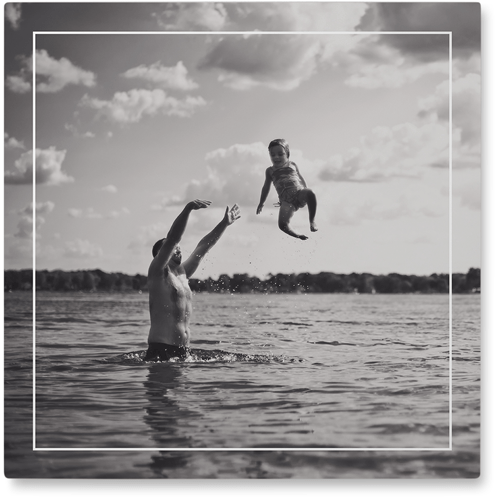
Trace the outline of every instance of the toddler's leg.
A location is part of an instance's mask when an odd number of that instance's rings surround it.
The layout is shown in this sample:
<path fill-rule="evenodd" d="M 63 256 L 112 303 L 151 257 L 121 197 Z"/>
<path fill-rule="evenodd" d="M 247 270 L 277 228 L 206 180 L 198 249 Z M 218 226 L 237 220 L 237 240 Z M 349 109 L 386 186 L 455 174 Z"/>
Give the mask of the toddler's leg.
<path fill-rule="evenodd" d="M 310 228 L 311 231 L 314 232 L 318 230 L 315 220 L 316 211 L 317 207 L 317 202 L 315 194 L 310 188 L 305 188 L 300 191 L 298 195 L 301 202 L 305 201 L 308 207 L 309 214 Z"/>
<path fill-rule="evenodd" d="M 293 237 L 298 238 L 304 240 L 309 239 L 304 235 L 299 235 L 294 232 L 289 226 L 290 221 L 295 211 L 294 207 L 290 204 L 286 202 L 282 202 L 280 207 L 278 223 L 280 229 L 287 234 Z"/>

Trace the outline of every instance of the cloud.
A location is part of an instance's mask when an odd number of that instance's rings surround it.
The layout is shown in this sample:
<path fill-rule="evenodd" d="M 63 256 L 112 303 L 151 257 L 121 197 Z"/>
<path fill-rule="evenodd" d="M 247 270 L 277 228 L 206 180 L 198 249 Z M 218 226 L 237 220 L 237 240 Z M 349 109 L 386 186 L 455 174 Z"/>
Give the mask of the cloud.
<path fill-rule="evenodd" d="M 82 133 L 78 131 L 77 127 L 71 124 L 65 124 L 64 126 L 65 130 L 68 130 L 74 137 L 85 138 L 94 138 L 95 134 L 94 133 L 89 131 Z"/>
<path fill-rule="evenodd" d="M 31 203 L 26 207 L 18 211 L 21 216 L 17 226 L 17 230 L 13 237 L 24 239 L 33 239 L 33 203 Z M 37 238 L 40 238 L 39 230 L 41 225 L 45 223 L 45 219 L 38 214 L 47 214 L 53 211 L 55 204 L 50 201 L 45 202 L 36 203 L 36 224 Z"/>
<path fill-rule="evenodd" d="M 134 89 L 127 92 L 117 92 L 110 101 L 102 100 L 85 95 L 81 101 L 80 105 L 97 110 L 100 116 L 103 116 L 112 122 L 121 124 L 136 123 L 140 121 L 144 116 L 153 116 L 161 113 L 169 116 L 188 117 L 192 116 L 197 109 L 207 104 L 202 97 L 193 97 L 189 96 L 183 99 L 178 99 L 167 95 L 164 90 L 160 89 L 149 90 L 141 89 Z"/>
<path fill-rule="evenodd" d="M 454 57 L 466 57 L 472 53 L 480 51 L 481 36 L 480 3 L 437 3 L 411 2 L 394 4 L 388 3 L 368 3 L 368 8 L 357 27 L 358 30 L 391 31 L 453 31 L 453 51 Z M 448 42 L 439 35 L 387 35 L 380 38 L 380 42 L 396 48 L 403 53 L 423 61 L 429 61 L 448 58 Z"/>
<path fill-rule="evenodd" d="M 176 194 L 163 200 L 162 207 L 183 204 L 194 199 L 200 198 L 211 200 L 214 206 L 224 206 L 236 203 L 242 206 L 257 206 L 265 176 L 265 169 L 270 163 L 267 147 L 261 142 L 250 144 L 236 144 L 228 148 L 221 148 L 207 154 L 205 158 L 207 165 L 207 176 L 204 180 L 193 179 L 186 187 L 183 195 Z"/>
<path fill-rule="evenodd" d="M 479 75 L 471 73 L 456 79 L 452 82 L 452 101 L 453 107 L 452 112 L 453 134 L 453 168 L 480 167 L 481 143 L 481 79 Z M 433 120 L 447 124 L 449 117 L 449 87 L 448 82 L 444 82 L 436 88 L 435 93 L 420 101 L 419 105 L 420 109 L 419 116 L 424 119 Z"/>
<path fill-rule="evenodd" d="M 123 207 L 119 210 L 114 210 L 110 212 L 105 216 L 108 218 L 117 218 L 123 215 L 129 215 L 131 211 L 124 207 Z"/>
<path fill-rule="evenodd" d="M 224 26 L 227 20 L 227 13 L 225 7 L 222 3 L 215 3 L 206 2 L 202 3 L 182 4 L 170 3 L 161 13 L 153 14 L 157 19 L 158 24 L 165 30 L 199 30 L 220 31 Z"/>
<path fill-rule="evenodd" d="M 5 16 L 11 25 L 12 28 L 16 30 L 19 28 L 21 22 L 22 10 L 20 3 L 7 3 L 5 6 Z"/>
<path fill-rule="evenodd" d="M 169 229 L 169 227 L 164 223 L 157 223 L 140 227 L 136 234 L 127 247 L 131 251 L 136 254 L 140 254 L 145 252 L 145 248 L 151 249 L 155 242 L 161 238 L 165 237 Z M 175 216 L 172 221 L 175 219 Z"/>
<path fill-rule="evenodd" d="M 167 67 L 158 62 L 148 67 L 143 65 L 127 70 L 122 76 L 129 79 L 133 78 L 145 80 L 165 88 L 176 90 L 188 91 L 198 88 L 198 84 L 188 77 L 188 72 L 182 61 L 179 61 L 174 67 Z"/>
<path fill-rule="evenodd" d="M 37 84 L 37 91 L 42 92 L 53 93 L 58 91 L 70 84 L 81 85 L 91 87 L 95 85 L 95 76 L 92 72 L 84 70 L 76 66 L 64 57 L 59 60 L 53 58 L 44 50 L 40 50 L 36 52 L 36 74 L 47 78 L 47 81 L 43 82 Z"/>
<path fill-rule="evenodd" d="M 449 168 L 449 82 L 445 81 L 437 86 L 434 93 L 419 101 L 419 109 L 416 123 L 407 123 L 389 127 L 376 127 L 368 135 L 361 138 L 358 146 L 341 155 L 336 155 L 320 166 L 319 179 L 328 181 L 376 182 L 398 177 L 420 177 L 424 168 L 431 167 Z M 480 76 L 476 74 L 468 74 L 452 81 L 453 122 L 453 149 L 452 160 L 454 169 L 465 168 L 478 168 L 480 164 L 481 142 L 481 85 Z"/>
<path fill-rule="evenodd" d="M 29 80 L 28 82 L 29 75 L 11 75 L 6 78 L 6 85 L 8 89 L 15 93 L 20 93 L 20 94 L 29 92 L 31 89 L 31 84 Z"/>
<path fill-rule="evenodd" d="M 62 164 L 65 158 L 66 150 L 57 151 L 54 146 L 47 149 L 36 149 L 36 184 L 59 185 L 69 182 L 73 182 L 75 180 L 62 171 Z M 4 179 L 6 184 L 32 184 L 33 180 L 33 154 L 31 150 L 22 154 L 20 158 L 15 163 L 15 172 L 6 171 Z"/>
<path fill-rule="evenodd" d="M 24 239 L 32 239 L 33 235 L 33 218 L 27 215 L 23 215 L 17 225 L 17 230 L 13 237 Z M 41 224 L 45 221 L 37 216 L 37 223 Z"/>
<path fill-rule="evenodd" d="M 71 217 L 76 218 L 102 219 L 102 215 L 96 212 L 95 212 L 93 208 L 88 208 L 84 210 L 82 209 L 70 208 L 69 210 L 68 208 L 68 213 Z"/>
<path fill-rule="evenodd" d="M 113 185 L 108 185 L 100 189 L 102 190 L 102 191 L 115 194 L 119 190 Z"/>
<path fill-rule="evenodd" d="M 170 4 L 160 13 L 155 15 L 159 23 L 164 29 L 173 30 L 197 30 L 220 31 L 224 30 L 245 31 L 303 31 L 326 30 L 351 31 L 358 24 L 363 14 L 367 10 L 367 5 L 362 3 L 330 2 L 303 2 L 233 3 L 210 3 L 188 3 Z"/>
<path fill-rule="evenodd" d="M 344 155 L 335 155 L 328 160 L 325 166 L 320 169 L 319 178 L 325 181 L 376 182 L 398 177 L 416 178 L 420 176 L 424 167 L 447 165 L 449 138 L 447 128 L 441 124 L 432 122 L 421 125 L 406 123 L 392 127 L 380 126 L 373 129 L 370 134 L 361 138 L 359 146 L 351 149 Z"/>
<path fill-rule="evenodd" d="M 333 2 L 270 2 L 251 4 L 253 3 L 230 4 L 226 5 L 229 16 L 227 27 L 235 30 L 286 31 L 353 31 L 367 9 L 367 5 L 363 3 Z"/>
<path fill-rule="evenodd" d="M 218 80 L 225 85 L 236 90 L 246 90 L 259 86 L 264 86 L 277 90 L 291 90 L 298 87 L 302 82 L 308 80 L 317 70 L 317 65 L 323 46 L 321 40 L 317 37 L 309 37 L 255 34 L 246 36 L 233 36 L 225 37 L 212 48 L 200 62 L 199 68 L 203 70 L 215 70 L 219 73 Z"/>
<path fill-rule="evenodd" d="M 446 198 L 436 197 L 436 190 L 425 190 L 428 195 L 433 197 L 426 200 L 422 199 L 421 191 L 416 191 L 400 185 L 401 194 L 394 196 L 392 192 L 387 196 L 387 189 L 381 190 L 378 195 L 360 196 L 348 199 L 339 199 L 328 207 L 329 221 L 332 225 L 342 226 L 357 225 L 367 221 L 393 221 L 404 218 L 414 218 L 421 217 L 440 218 L 447 214 L 447 203 Z M 386 196 L 381 195 L 385 190 Z M 448 192 L 442 194 L 448 195 Z"/>
<path fill-rule="evenodd" d="M 38 82 L 36 88 L 38 92 L 47 93 L 54 93 L 59 91 L 70 84 L 91 87 L 95 85 L 95 75 L 90 71 L 83 70 L 64 57 L 58 60 L 50 56 L 47 51 L 42 49 L 36 51 L 36 73 Z M 32 57 L 20 57 L 22 66 L 19 75 L 12 75 L 7 77 L 7 86 L 11 91 L 19 93 L 25 93 L 31 90 L 31 74 L 33 66 L 33 62 Z"/>
<path fill-rule="evenodd" d="M 86 240 L 76 239 L 75 241 L 67 242 L 64 248 L 64 256 L 71 258 L 94 258 L 103 256 L 103 251 L 101 247 L 90 242 Z"/>
<path fill-rule="evenodd" d="M 345 35 L 313 36 L 301 35 L 261 36 L 248 34 L 239 38 L 233 35 L 224 36 L 212 43 L 200 63 L 200 69 L 217 71 L 219 82 L 233 89 L 247 90 L 261 85 L 278 90 L 292 90 L 321 69 L 324 64 L 347 71 L 351 76 L 345 80 L 347 85 L 371 89 L 383 87 L 394 88 L 413 82 L 427 74 L 448 74 L 449 40 L 448 34 L 391 34 L 369 35 L 362 31 L 453 31 L 454 57 L 464 59 L 478 52 L 480 39 L 480 9 L 478 5 L 412 3 L 408 4 L 318 3 L 283 2 L 274 4 L 270 3 L 225 5 L 227 13 L 224 29 L 258 31 L 327 31 L 358 31 L 359 35 Z M 188 15 L 191 7 L 179 7 L 177 11 Z"/>
<path fill-rule="evenodd" d="M 431 62 L 421 62 L 406 58 L 397 50 L 380 43 L 386 35 L 359 38 L 355 46 L 347 52 L 337 57 L 333 56 L 332 61 L 334 65 L 341 67 L 350 75 L 344 82 L 349 86 L 369 89 L 382 88 L 397 88 L 416 81 L 427 74 L 442 74 L 447 76 L 449 72 L 449 64 L 447 60 L 443 60 Z M 404 37 L 409 35 L 400 35 Z"/>
<path fill-rule="evenodd" d="M 482 199 L 481 194 L 481 172 L 477 170 L 470 170 L 463 170 L 456 173 L 453 180 L 453 194 L 457 199 L 462 207 L 468 208 L 472 210 L 481 210 Z"/>
<path fill-rule="evenodd" d="M 46 202 L 40 202 L 36 204 L 35 209 L 37 214 L 46 214 L 52 212 L 55 206 L 54 202 L 48 201 Z M 28 206 L 18 212 L 19 214 L 26 215 L 32 215 L 33 211 L 33 203 L 31 202 Z"/>
<path fill-rule="evenodd" d="M 24 143 L 23 142 L 18 140 L 13 137 L 11 137 L 6 133 L 4 133 L 4 146 L 6 150 L 15 149 L 25 149 Z"/>
<path fill-rule="evenodd" d="M 241 36 L 227 36 L 213 43 L 199 63 L 199 69 L 208 71 L 213 70 L 218 71 L 218 79 L 222 84 L 237 90 L 246 90 L 259 86 L 285 91 L 293 90 L 316 74 L 328 67 L 349 75 L 345 80 L 345 85 L 370 89 L 377 88 L 394 88 L 414 82 L 428 74 L 449 74 L 449 65 L 446 59 L 428 62 L 418 61 L 404 56 L 396 49 L 380 42 L 386 35 L 352 34 L 330 35 L 266 35 L 258 33 Z"/>

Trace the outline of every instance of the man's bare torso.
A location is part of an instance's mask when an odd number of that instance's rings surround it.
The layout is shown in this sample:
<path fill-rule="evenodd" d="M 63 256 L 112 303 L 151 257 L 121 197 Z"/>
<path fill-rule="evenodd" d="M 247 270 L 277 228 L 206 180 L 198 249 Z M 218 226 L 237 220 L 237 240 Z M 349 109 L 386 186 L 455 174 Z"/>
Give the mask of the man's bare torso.
<path fill-rule="evenodd" d="M 165 268 L 162 275 L 151 271 L 148 274 L 149 301 L 151 324 L 148 342 L 158 342 L 173 345 L 189 345 L 189 324 L 192 307 L 192 293 L 189 287 L 188 280 L 181 265 L 173 269 Z"/>

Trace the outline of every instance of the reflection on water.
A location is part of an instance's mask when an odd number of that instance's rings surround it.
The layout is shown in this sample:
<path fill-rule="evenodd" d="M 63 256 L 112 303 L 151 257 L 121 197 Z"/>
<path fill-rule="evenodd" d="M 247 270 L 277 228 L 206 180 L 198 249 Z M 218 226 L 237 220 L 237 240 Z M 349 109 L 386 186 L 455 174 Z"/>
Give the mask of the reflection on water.
<path fill-rule="evenodd" d="M 181 409 L 172 395 L 182 375 L 179 367 L 174 364 L 158 363 L 148 367 L 147 379 L 144 383 L 145 392 L 148 403 L 145 407 L 146 414 L 143 419 L 151 429 L 151 436 L 157 448 L 190 448 L 190 436 L 186 434 L 186 429 L 182 422 L 185 418 L 196 419 L 199 414 L 186 408 Z"/>
<path fill-rule="evenodd" d="M 36 417 L 36 443 L 38 448 L 66 448 L 65 452 L 31 451 L 31 296 L 24 294 L 6 295 L 5 342 L 6 473 L 11 477 L 476 477 L 479 467 L 479 296 L 454 297 L 453 451 L 439 451 L 449 445 L 449 377 L 448 298 L 444 296 L 362 296 L 340 295 L 290 296 L 233 296 L 199 295 L 195 298 L 192 359 L 162 363 L 143 363 L 148 327 L 147 295 L 40 294 L 37 298 Z M 235 452 L 186 451 L 195 448 L 277 448 L 283 451 Z M 324 447 L 345 450 L 382 448 L 378 451 L 321 451 Z M 93 451 L 119 447 L 121 452 Z M 292 447 L 318 451 L 284 451 Z M 402 448 L 407 451 L 383 451 Z"/>

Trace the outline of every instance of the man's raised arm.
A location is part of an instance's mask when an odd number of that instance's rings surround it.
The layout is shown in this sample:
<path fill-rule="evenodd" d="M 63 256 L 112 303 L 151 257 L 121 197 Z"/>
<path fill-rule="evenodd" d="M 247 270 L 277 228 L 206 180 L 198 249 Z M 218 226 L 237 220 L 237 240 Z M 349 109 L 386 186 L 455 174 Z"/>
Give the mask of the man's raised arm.
<path fill-rule="evenodd" d="M 188 259 L 187 258 L 183 265 L 187 276 L 189 279 L 194 273 L 198 267 L 201 261 L 213 245 L 217 242 L 224 232 L 227 227 L 232 224 L 241 217 L 239 207 L 236 203 L 232 208 L 226 207 L 226 212 L 221 222 L 209 233 L 203 238 L 202 238 L 193 252 Z"/>
<path fill-rule="evenodd" d="M 171 257 L 176 245 L 178 245 L 184 233 L 190 214 L 192 210 L 197 210 L 208 207 L 211 203 L 210 201 L 197 199 L 188 203 L 173 223 L 155 259 L 161 266 L 165 265 Z"/>

